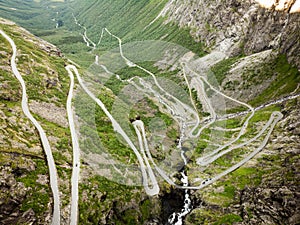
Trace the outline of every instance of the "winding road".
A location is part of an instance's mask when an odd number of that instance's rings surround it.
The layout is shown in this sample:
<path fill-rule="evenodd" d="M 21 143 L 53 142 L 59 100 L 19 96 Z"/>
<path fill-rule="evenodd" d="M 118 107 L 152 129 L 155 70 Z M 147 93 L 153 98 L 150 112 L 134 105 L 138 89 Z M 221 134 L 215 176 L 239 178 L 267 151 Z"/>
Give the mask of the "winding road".
<path fill-rule="evenodd" d="M 226 95 L 218 90 L 209 83 L 205 77 L 191 69 L 187 63 L 182 63 L 181 65 L 184 73 L 184 77 L 188 87 L 192 104 L 195 110 L 196 110 L 191 94 L 191 86 L 188 82 L 187 75 L 188 70 L 192 79 L 192 84 L 195 88 L 198 94 L 202 92 L 202 95 L 198 95 L 205 103 L 209 111 L 212 118 L 208 121 L 209 123 L 201 127 L 195 136 L 194 133 L 199 124 L 199 118 L 197 112 L 196 112 L 188 106 L 184 104 L 178 99 L 168 93 L 161 87 L 154 74 L 142 67 L 132 62 L 127 58 L 124 55 L 122 48 L 122 40 L 118 37 L 107 30 L 109 29 L 104 28 L 107 33 L 117 39 L 119 43 L 120 54 L 128 66 L 139 68 L 150 75 L 153 79 L 156 86 L 169 97 L 172 98 L 179 103 L 175 105 L 170 104 L 167 108 L 170 108 L 171 115 L 174 117 L 184 111 L 184 110 L 178 110 L 177 106 L 181 105 L 187 111 L 188 111 L 195 115 L 197 119 L 193 129 L 188 134 L 186 138 L 194 138 L 199 137 L 204 128 L 207 128 L 217 120 L 217 116 L 212 105 L 205 92 L 204 87 L 204 83 L 213 91 L 219 95 L 231 101 L 235 102 L 248 108 L 247 114 L 251 113 L 245 120 L 236 137 L 227 143 L 221 145 L 211 152 L 197 159 L 198 164 L 205 166 L 210 164 L 220 157 L 235 149 L 243 147 L 255 141 L 265 133 L 269 128 L 269 132 L 265 136 L 260 146 L 253 151 L 242 160 L 216 176 L 209 179 L 205 179 L 199 186 L 194 187 L 183 185 L 185 186 L 176 185 L 161 168 L 158 167 L 153 160 L 147 143 L 144 125 L 141 121 L 136 121 L 133 123 L 140 144 L 140 148 L 144 151 L 146 150 L 147 155 L 151 163 L 162 177 L 169 183 L 179 188 L 190 189 L 200 189 L 217 180 L 236 169 L 247 162 L 252 158 L 260 151 L 264 148 L 269 138 L 271 133 L 278 121 L 282 118 L 282 114 L 279 112 L 274 112 L 271 116 L 269 120 L 256 136 L 238 145 L 232 145 L 240 140 L 241 136 L 246 133 L 250 119 L 254 116 L 255 110 L 252 106 Z M 184 131 L 186 128 L 187 123 L 183 122 L 181 125 L 181 139 L 184 139 Z M 145 89 L 150 89 L 148 85 L 141 83 L 144 88 L 144 90 L 137 85 L 133 85 L 140 91 L 145 91 Z M 160 94 L 154 93 L 153 88 L 151 92 L 155 94 L 156 98 L 161 99 Z M 159 100 L 160 103 L 165 104 L 170 103 L 166 101 L 163 103 Z M 127 81 L 133 83 L 133 78 Z M 144 81 L 143 77 L 138 80 Z"/>
<path fill-rule="evenodd" d="M 76 17 L 75 17 L 73 13 L 72 12 L 73 19 L 74 17 L 75 24 L 82 28 L 83 30 L 84 28 L 84 31 L 82 35 L 80 32 L 80 34 L 83 38 L 83 39 L 86 44 L 86 46 L 92 48 L 94 51 L 96 47 L 96 45 L 87 35 L 87 31 L 86 27 L 81 25 L 78 21 Z M 92 45 L 93 47 L 90 46 Z"/>
<path fill-rule="evenodd" d="M 73 68 L 70 66 L 66 66 L 66 71 L 67 69 L 70 79 L 70 85 L 68 97 L 67 102 L 67 111 L 70 130 L 72 139 L 73 155 L 73 165 L 71 183 L 72 190 L 71 191 L 71 207 L 70 224 L 72 225 L 76 225 L 78 222 L 78 187 L 80 171 L 80 151 L 78 139 L 76 132 L 74 120 L 73 116 L 72 103 L 74 84 L 74 76 L 71 70 Z"/>
<path fill-rule="evenodd" d="M 100 99 L 97 98 L 88 88 L 84 83 L 76 67 L 72 65 L 68 65 L 70 66 L 67 66 L 68 71 L 72 73 L 71 70 L 75 73 L 78 81 L 80 85 L 84 90 L 90 97 L 90 98 L 94 100 L 103 111 L 109 119 L 110 120 L 115 131 L 120 134 L 134 152 L 139 162 L 141 171 L 142 173 L 143 181 L 143 185 L 145 190 L 148 195 L 155 195 L 159 193 L 159 186 L 153 171 L 151 167 L 148 166 L 148 161 L 145 161 L 140 152 L 136 147 L 128 136 L 117 121 L 114 118 Z"/>
<path fill-rule="evenodd" d="M 275 126 L 283 116 L 280 112 L 273 112 L 269 119 L 259 132 L 252 138 L 239 144 L 233 145 L 240 140 L 242 135 L 246 133 L 250 120 L 254 115 L 255 111 L 276 103 L 295 98 L 300 96 L 300 94 L 295 94 L 267 104 L 254 108 L 248 104 L 240 101 L 224 94 L 211 85 L 206 78 L 190 68 L 186 62 L 181 64 L 185 81 L 189 91 L 191 106 L 185 103 L 162 88 L 155 75 L 150 71 L 136 64 L 125 57 L 122 48 L 122 40 L 118 37 L 110 32 L 107 28 L 103 28 L 97 45 L 87 35 L 87 29 L 78 22 L 74 15 L 73 16 L 76 24 L 84 29 L 82 36 L 87 46 L 95 49 L 100 44 L 105 32 L 118 40 L 119 46 L 119 52 L 126 64 L 130 67 L 135 67 L 145 72 L 151 76 L 154 82 L 154 85 L 143 78 L 138 77 L 131 78 L 127 80 L 123 80 L 117 75 L 120 82 L 127 82 L 133 85 L 137 90 L 141 91 L 149 96 L 154 95 L 158 102 L 166 108 L 169 113 L 178 123 L 180 127 L 180 135 L 178 149 L 182 149 L 182 143 L 189 138 L 193 139 L 198 138 L 203 130 L 211 126 L 218 118 L 217 114 L 205 91 L 205 85 L 209 87 L 212 91 L 229 100 L 235 102 L 248 108 L 247 111 L 229 115 L 224 115 L 224 119 L 250 114 L 246 119 L 239 131 L 238 135 L 227 143 L 223 143 L 215 149 L 202 157 L 197 159 L 197 163 L 202 166 L 207 166 L 226 154 L 235 149 L 241 148 L 254 142 L 264 135 L 263 139 L 259 146 L 252 151 L 241 160 L 230 167 L 208 179 L 203 179 L 200 185 L 196 186 L 189 186 L 188 181 L 188 176 L 183 172 L 181 172 L 183 185 L 176 184 L 169 175 L 157 165 L 152 157 L 147 139 L 143 121 L 137 120 L 132 123 L 135 130 L 139 145 L 137 148 L 134 143 L 129 137 L 118 122 L 112 115 L 101 100 L 95 96 L 82 79 L 77 69 L 74 65 L 69 65 L 65 67 L 68 72 L 70 79 L 70 86 L 67 101 L 67 112 L 69 125 L 72 139 L 73 155 L 73 160 L 71 184 L 71 209 L 70 224 L 74 225 L 78 224 L 78 202 L 80 167 L 80 148 L 75 125 L 73 113 L 72 104 L 74 85 L 74 72 L 80 85 L 89 96 L 103 111 L 109 119 L 115 132 L 119 133 L 136 155 L 142 175 L 142 183 L 147 194 L 152 196 L 158 194 L 160 190 L 153 168 L 165 181 L 174 186 L 186 190 L 184 209 L 178 216 L 180 219 L 190 212 L 190 200 L 187 189 L 200 189 L 212 183 L 245 164 L 261 151 L 266 145 Z M 20 83 L 22 88 L 22 109 L 27 118 L 32 122 L 38 131 L 47 160 L 49 171 L 51 189 L 54 201 L 53 210 L 52 224 L 56 225 L 60 224 L 60 201 L 57 171 L 49 142 L 46 134 L 39 122 L 34 118 L 30 112 L 28 105 L 28 99 L 26 89 L 26 85 L 16 65 L 17 48 L 14 42 L 4 31 L 0 30 L 0 34 L 8 41 L 12 48 L 13 52 L 11 59 L 11 65 L 12 71 Z M 200 120 L 196 105 L 192 96 L 191 88 L 195 88 L 199 97 L 209 111 L 211 119 L 207 123 L 200 127 Z M 183 150 L 181 156 L 186 165 L 188 165 Z M 103 65 L 99 65 L 108 73 L 112 73 Z M 189 84 L 188 74 L 192 80 Z M 157 91 L 151 86 L 156 86 Z M 98 65 L 98 56 L 96 61 Z"/>
<path fill-rule="evenodd" d="M 93 94 L 84 83 L 79 74 L 75 66 L 66 66 L 71 77 L 71 69 L 74 71 L 80 84 L 88 95 L 98 104 L 110 120 L 116 132 L 120 134 L 135 153 L 138 159 L 143 178 L 143 184 L 147 194 L 152 195 L 158 194 L 159 188 L 154 174 L 151 167 L 153 167 L 164 180 L 175 187 L 185 189 L 201 189 L 240 167 L 251 159 L 265 147 L 275 126 L 283 116 L 280 112 L 273 112 L 269 120 L 255 136 L 241 143 L 234 145 L 246 133 L 250 120 L 254 115 L 256 111 L 268 105 L 255 108 L 246 103 L 240 101 L 224 94 L 211 85 L 205 77 L 199 73 L 194 71 L 187 63 L 181 63 L 181 68 L 183 72 L 185 81 L 188 88 L 192 107 L 184 103 L 169 93 L 161 87 L 155 75 L 150 71 L 134 63 L 124 56 L 121 39 L 110 32 L 107 28 L 103 28 L 100 36 L 99 45 L 105 31 L 111 36 L 117 39 L 119 44 L 119 51 L 120 55 L 129 67 L 135 67 L 145 72 L 151 76 L 158 91 L 154 90 L 153 84 L 141 77 L 133 77 L 127 80 L 122 80 L 120 76 L 109 71 L 107 67 L 99 62 L 99 57 L 96 56 L 95 64 L 100 66 L 110 75 L 115 75 L 120 82 L 124 82 L 132 84 L 138 91 L 142 92 L 148 96 L 155 96 L 159 103 L 164 106 L 172 117 L 177 121 L 180 126 L 180 139 L 177 147 L 181 149 L 184 141 L 190 138 L 198 138 L 204 129 L 209 127 L 215 122 L 221 118 L 216 114 L 215 110 L 206 93 L 205 85 L 209 87 L 212 91 L 221 96 L 240 105 L 245 106 L 248 110 L 232 116 L 248 115 L 240 129 L 236 129 L 238 135 L 228 142 L 217 146 L 217 148 L 197 159 L 197 163 L 202 166 L 207 166 L 213 162 L 231 151 L 248 145 L 264 136 L 262 141 L 259 146 L 252 151 L 241 160 L 223 171 L 207 179 L 203 179 L 199 186 L 188 186 L 188 177 L 183 171 L 183 185 L 177 185 L 165 171 L 158 167 L 152 157 L 146 137 L 146 133 L 143 121 L 137 120 L 132 123 L 139 143 L 139 148 L 136 148 L 133 143 L 118 123 L 112 116 L 103 103 L 97 98 Z M 210 114 L 210 119 L 200 127 L 200 121 L 199 114 L 192 96 L 191 88 L 195 88 L 199 97 Z M 188 201 L 189 196 L 186 192 L 186 199 L 183 211 L 178 214 L 173 214 L 172 224 L 176 215 L 179 221 L 175 224 L 181 224 L 181 220 L 189 211 Z M 187 161 L 182 151 L 183 160 L 187 165 Z M 84 40 L 88 43 L 89 39 L 85 36 Z M 187 76 L 188 76 L 189 74 L 191 85 Z M 232 115 L 224 115 L 228 118 Z M 210 59 L 208 54 L 207 58 Z"/>
<path fill-rule="evenodd" d="M 50 184 L 53 196 L 54 201 L 52 223 L 54 225 L 60 224 L 60 201 L 58 185 L 58 179 L 57 172 L 54 160 L 49 142 L 45 132 L 37 120 L 31 115 L 28 105 L 28 99 L 26 89 L 26 85 L 20 73 L 17 68 L 16 61 L 17 52 L 17 48 L 13 40 L 4 32 L 0 29 L 0 34 L 9 42 L 12 48 L 13 52 L 11 59 L 11 67 L 14 74 L 20 83 L 22 88 L 22 101 L 21 103 L 22 109 L 27 118 L 34 124 L 39 133 L 43 148 L 45 152 L 47 160 L 49 170 L 50 180 Z"/>

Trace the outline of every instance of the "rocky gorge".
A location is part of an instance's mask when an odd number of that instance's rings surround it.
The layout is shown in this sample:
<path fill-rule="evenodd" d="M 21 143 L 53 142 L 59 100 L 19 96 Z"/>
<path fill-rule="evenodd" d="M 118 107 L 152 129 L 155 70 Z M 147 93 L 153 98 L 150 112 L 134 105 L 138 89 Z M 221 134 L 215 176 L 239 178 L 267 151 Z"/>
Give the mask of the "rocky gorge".
<path fill-rule="evenodd" d="M 169 0 L 158 14 L 157 20 L 163 21 L 159 28 L 171 26 L 188 31 L 197 46 L 203 46 L 205 55 L 215 51 L 224 53 L 226 57 L 220 61 L 212 63 L 211 70 L 219 83 L 217 88 L 228 95 L 257 107 L 287 96 L 296 95 L 300 90 L 300 13 L 293 7 L 300 1 L 291 1 L 191 0 Z M 299 188 L 300 160 L 299 156 L 300 128 L 299 96 L 270 106 L 259 112 L 254 119 L 257 123 L 248 129 L 254 130 L 254 126 L 261 127 L 263 123 L 257 120 L 267 117 L 271 111 L 278 110 L 285 116 L 276 126 L 264 150 L 242 167 L 203 189 L 190 191 L 193 209 L 184 219 L 184 225 L 205 224 L 284 224 L 297 225 L 300 219 L 300 192 Z M 0 224 L 49 224 L 51 219 L 52 203 L 46 160 L 36 131 L 24 116 L 19 105 L 20 93 L 18 84 L 12 77 L 9 63 L 10 49 L 5 41 L 1 39 L 0 48 L 1 75 L 0 104 Z M 57 164 L 62 202 L 62 224 L 69 224 L 70 194 L 70 184 L 72 157 L 71 139 L 66 117 L 65 105 L 69 82 L 64 66 L 69 62 L 57 47 L 33 36 L 23 29 L 6 20 L 1 20 L 0 26 L 16 39 L 18 46 L 23 46 L 19 52 L 18 61 L 22 74 L 28 83 L 31 110 L 44 126 L 54 150 L 54 156 Z M 121 185 L 98 175 L 86 159 L 82 159 L 79 200 L 79 220 L 81 224 L 139 224 L 150 225 L 167 224 L 168 217 L 172 212 L 181 210 L 184 202 L 184 191 L 173 187 L 162 180 L 160 194 L 153 197 L 146 196 L 141 187 Z M 75 31 L 70 30 L 71 37 L 63 36 L 62 40 L 71 43 L 73 53 L 81 43 L 88 51 L 80 59 L 92 58 L 91 50 L 87 48 L 80 35 L 75 37 Z M 195 158 L 191 157 L 186 169 L 191 183 L 197 182 L 195 178 L 200 169 L 195 164 Z M 89 14 L 100 10 L 83 1 L 77 4 L 88 4 L 88 13 L 82 12 L 82 19 L 88 28 Z M 55 42 L 63 28 L 53 31 L 39 31 L 57 35 L 51 40 Z M 228 113 L 235 113 L 235 105 L 227 104 Z M 180 83 L 183 79 L 182 73 L 172 74 Z M 177 173 L 171 178 L 175 181 L 180 181 L 180 175 Z M 54 6 L 56 16 L 62 13 Z M 91 1 L 96 6 L 99 1 Z M 65 50 L 64 42 L 60 47 Z M 248 149 L 255 148 L 253 143 Z M 94 33 L 101 34 L 98 29 Z M 105 117 L 103 125 L 108 121 Z M 106 134 L 107 139 L 112 138 Z"/>

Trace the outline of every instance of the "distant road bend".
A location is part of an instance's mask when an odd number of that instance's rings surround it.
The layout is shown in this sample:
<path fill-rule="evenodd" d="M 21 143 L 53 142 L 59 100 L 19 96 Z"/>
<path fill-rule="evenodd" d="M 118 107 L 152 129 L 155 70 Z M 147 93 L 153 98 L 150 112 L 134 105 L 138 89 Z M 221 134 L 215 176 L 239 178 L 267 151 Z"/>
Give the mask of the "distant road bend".
<path fill-rule="evenodd" d="M 56 225 L 60 224 L 60 202 L 58 186 L 58 179 L 57 172 L 50 145 L 44 130 L 35 118 L 31 115 L 28 105 L 28 100 L 25 83 L 21 75 L 18 70 L 15 62 L 17 53 L 17 48 L 13 40 L 4 32 L 0 29 L 0 34 L 9 42 L 12 48 L 13 52 L 11 59 L 11 67 L 14 74 L 20 83 L 22 88 L 22 109 L 27 118 L 32 122 L 38 131 L 41 139 L 42 145 L 46 155 L 49 169 L 50 180 L 50 184 L 53 195 L 54 202 L 52 224 Z"/>

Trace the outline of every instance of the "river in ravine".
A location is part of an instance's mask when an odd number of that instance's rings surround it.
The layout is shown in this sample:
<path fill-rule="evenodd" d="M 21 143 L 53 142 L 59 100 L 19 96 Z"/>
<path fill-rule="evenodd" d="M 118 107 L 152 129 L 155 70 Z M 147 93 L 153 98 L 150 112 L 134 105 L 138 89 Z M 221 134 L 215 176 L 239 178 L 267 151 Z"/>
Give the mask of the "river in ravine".
<path fill-rule="evenodd" d="M 190 196 L 190 190 L 186 189 L 182 189 L 181 191 L 184 191 L 184 196 L 181 210 L 180 211 L 176 211 L 171 214 L 168 219 L 167 225 L 183 225 L 184 223 L 183 221 L 186 216 L 191 212 L 192 208 L 193 208 L 192 203 Z M 178 144 L 177 148 L 181 149 L 181 156 L 183 160 L 184 164 L 184 166 L 181 172 L 180 171 L 182 186 L 184 187 L 188 187 L 189 183 L 187 174 L 184 169 L 188 162 L 187 158 L 184 151 L 182 147 L 182 145 L 185 135 L 184 135 L 186 127 L 186 125 L 184 121 L 181 129 L 181 133 Z"/>
<path fill-rule="evenodd" d="M 186 190 L 181 190 L 184 191 L 184 196 L 183 205 L 181 211 L 178 212 L 174 212 L 169 216 L 168 220 L 167 225 L 182 225 L 184 224 L 183 221 L 186 216 L 191 212 L 192 208 L 193 208 L 192 203 L 190 196 L 190 190 L 184 189 Z M 182 176 L 181 181 L 183 184 L 183 186 L 188 186 L 188 178 L 184 171 L 180 172 L 181 176 Z"/>

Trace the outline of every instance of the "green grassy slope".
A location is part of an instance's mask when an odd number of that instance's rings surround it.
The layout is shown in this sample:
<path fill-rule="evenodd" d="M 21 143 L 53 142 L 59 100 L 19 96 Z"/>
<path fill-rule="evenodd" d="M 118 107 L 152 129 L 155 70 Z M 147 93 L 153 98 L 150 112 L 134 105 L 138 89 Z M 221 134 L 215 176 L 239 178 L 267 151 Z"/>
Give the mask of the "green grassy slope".
<path fill-rule="evenodd" d="M 11 71 L 9 62 L 12 51 L 8 42 L 0 35 L 0 116 L 0 175 L 4 182 L 0 184 L 0 205 L 1 209 L 0 218 L 0 224 L 30 224 L 33 220 L 38 224 L 50 224 L 45 218 L 51 219 L 52 211 L 52 196 L 49 183 L 48 167 L 38 135 L 33 126 L 24 115 L 21 108 L 21 87 Z M 156 203 L 157 199 L 150 199 L 143 192 L 142 187 L 128 187 L 99 176 L 83 160 L 83 164 L 81 170 L 84 175 L 80 184 L 79 215 L 80 224 L 101 224 L 103 220 L 121 224 L 129 224 L 135 221 L 146 221 L 152 217 L 158 217 L 160 204 Z M 32 35 L 15 25 L 8 25 L 0 18 L 0 28 L 8 34 L 15 42 L 18 49 L 17 66 L 26 83 L 29 100 L 29 103 L 36 102 L 48 104 L 49 110 L 54 106 L 64 111 L 69 87 L 69 80 L 67 72 L 64 67 L 66 59 L 58 56 L 54 47 L 49 51 L 45 46 L 51 47 L 51 45 L 41 42 Z M 34 113 L 34 117 L 39 121 L 48 136 L 57 168 L 59 179 L 59 189 L 61 193 L 61 208 L 64 213 L 61 219 L 67 221 L 70 201 L 70 185 L 72 156 L 70 132 L 68 128 L 46 118 L 38 113 Z M 115 211 L 122 212 L 120 214 L 105 218 L 109 213 Z M 48 85 L 47 80 L 56 81 L 55 85 Z M 25 218 L 21 218 L 23 213 L 31 214 Z M 36 112 L 35 107 L 31 106 L 31 111 Z"/>
<path fill-rule="evenodd" d="M 2 0 L 0 3 L 0 11 L 2 16 L 15 21 L 37 35 L 61 48 L 63 52 L 80 63 L 80 58 L 90 58 L 86 53 L 92 49 L 87 48 L 80 34 L 84 32 L 82 28 L 75 24 L 73 15 L 76 17 L 79 23 L 87 28 L 87 33 L 90 39 L 97 43 L 101 34 L 102 28 L 107 28 L 113 33 L 123 39 L 124 43 L 137 40 L 156 40 L 160 39 L 173 42 L 183 46 L 193 51 L 199 55 L 204 55 L 202 43 L 197 43 L 190 35 L 189 29 L 180 29 L 176 24 L 163 24 L 164 20 L 163 17 L 157 20 L 149 26 L 148 26 L 157 16 L 163 8 L 167 1 L 151 0 L 152 1 L 142 0 L 138 1 L 132 0 L 127 1 L 123 0 L 109 1 L 108 0 L 100 1 L 93 0 L 81 1 L 52 2 L 51 0 L 42 1 L 38 3 L 34 1 L 26 1 L 25 3 L 15 0 L 7 2 Z M 116 40 L 106 35 L 103 39 L 99 50 L 109 49 L 118 46 Z M 60 21 L 60 26 L 55 28 L 57 22 Z"/>
<path fill-rule="evenodd" d="M 31 0 L 24 1 L 22 0 L 14 0 L 12 1 L 0 0 L 0 13 L 1 17 L 7 18 L 12 20 L 31 31 L 39 29 L 50 29 L 54 28 L 56 23 L 50 19 L 54 17 L 55 12 L 52 8 L 48 6 L 49 1 L 41 1 L 41 3 Z"/>
<path fill-rule="evenodd" d="M 34 215 L 27 218 L 30 220 L 35 218 L 37 223 L 44 224 L 48 222 L 44 220 L 51 215 L 51 202 L 52 194 L 49 185 L 49 180 L 47 162 L 39 138 L 38 134 L 33 126 L 23 113 L 21 107 L 21 88 L 19 83 L 12 73 L 10 66 L 10 59 L 12 52 L 10 45 L 1 35 L 0 38 L 0 81 L 1 85 L 0 96 L 0 111 L 1 115 L 0 126 L 0 169 L 1 177 L 7 177 L 6 186 L 0 185 L 1 193 L 0 199 L 7 199 L 0 202 L 1 214 L 0 223 L 9 224 L 29 224 L 18 216 L 22 213 L 32 211 Z M 69 179 L 71 174 L 70 168 L 64 166 L 70 164 L 71 154 L 71 146 L 65 140 L 70 138 L 69 129 L 59 124 L 54 121 L 50 121 L 39 114 L 35 114 L 36 111 L 32 105 L 33 101 L 37 103 L 49 104 L 50 102 L 58 108 L 63 109 L 66 103 L 69 81 L 67 73 L 64 67 L 65 60 L 57 55 L 56 48 L 44 42 L 41 42 L 27 32 L 14 25 L 8 25 L 1 18 L 0 23 L 0 28 L 14 40 L 18 48 L 17 63 L 18 68 L 26 84 L 30 107 L 35 117 L 40 123 L 50 138 L 50 142 L 60 178 L 64 180 Z M 63 209 L 69 201 L 69 197 L 70 191 L 68 183 L 60 184 L 62 207 Z M 13 205 L 13 211 L 9 211 L 10 207 L 9 205 Z M 48 84 L 54 80 L 53 86 Z"/>

